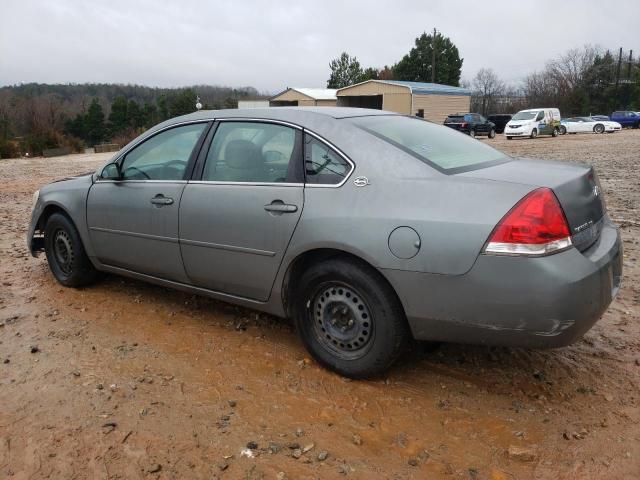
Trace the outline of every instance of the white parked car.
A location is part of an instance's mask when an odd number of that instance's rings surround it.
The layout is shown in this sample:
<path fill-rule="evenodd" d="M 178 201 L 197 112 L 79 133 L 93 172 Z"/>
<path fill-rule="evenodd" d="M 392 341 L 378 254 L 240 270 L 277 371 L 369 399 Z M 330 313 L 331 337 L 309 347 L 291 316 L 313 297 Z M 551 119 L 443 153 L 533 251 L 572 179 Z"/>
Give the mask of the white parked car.
<path fill-rule="evenodd" d="M 622 130 L 621 124 L 613 121 L 598 120 L 591 117 L 573 117 L 571 118 L 566 118 L 561 120 L 560 130 L 560 134 L 564 134 L 568 133 L 572 134 L 581 133 L 611 133 Z"/>

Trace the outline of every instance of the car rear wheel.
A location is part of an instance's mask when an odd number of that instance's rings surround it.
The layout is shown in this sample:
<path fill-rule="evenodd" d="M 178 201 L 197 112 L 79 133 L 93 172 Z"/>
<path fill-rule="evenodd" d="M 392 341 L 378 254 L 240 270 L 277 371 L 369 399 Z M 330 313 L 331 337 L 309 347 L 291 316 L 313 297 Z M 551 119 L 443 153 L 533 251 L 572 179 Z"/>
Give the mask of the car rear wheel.
<path fill-rule="evenodd" d="M 298 286 L 294 293 L 293 310 L 295 325 L 303 342 L 310 353 L 321 365 L 347 377 L 354 378 L 366 378 L 384 372 L 409 345 L 410 333 L 402 307 L 395 293 L 378 272 L 362 262 L 347 258 L 336 257 L 317 264 L 306 270 L 297 281 Z"/>
<path fill-rule="evenodd" d="M 552 137 L 557 137 L 559 134 L 559 132 L 558 128 L 554 128 L 552 132 Z"/>
<path fill-rule="evenodd" d="M 531 131 L 530 138 L 533 139 L 537 138 L 538 134 L 537 128 L 536 130 L 535 128 Z"/>
<path fill-rule="evenodd" d="M 563 125 L 562 124 L 559 128 L 559 134 L 564 135 L 567 133 L 566 127 Z"/>
<path fill-rule="evenodd" d="M 489 132 L 488 137 L 491 139 L 495 138 L 496 134 L 495 130 L 493 129 L 492 128 Z"/>
<path fill-rule="evenodd" d="M 476 134 L 475 129 L 474 131 L 473 129 L 469 131 L 469 136 L 473 138 L 475 138 Z"/>
<path fill-rule="evenodd" d="M 605 129 L 603 124 L 596 124 L 594 127 L 594 132 L 598 134 L 599 134 L 603 133 Z"/>
<path fill-rule="evenodd" d="M 50 269 L 57 281 L 66 287 L 79 287 L 95 282 L 103 275 L 94 268 L 86 254 L 81 240 L 76 228 L 68 217 L 59 213 L 54 213 L 48 219 L 45 227 L 44 238 L 45 252 Z"/>

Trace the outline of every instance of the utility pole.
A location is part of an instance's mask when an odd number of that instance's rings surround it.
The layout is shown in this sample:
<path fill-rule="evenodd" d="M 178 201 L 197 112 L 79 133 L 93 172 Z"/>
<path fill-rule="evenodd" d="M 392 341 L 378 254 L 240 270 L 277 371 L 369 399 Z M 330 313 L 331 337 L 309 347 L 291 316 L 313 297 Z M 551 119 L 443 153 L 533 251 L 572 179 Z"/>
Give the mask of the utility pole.
<path fill-rule="evenodd" d="M 633 50 L 630 50 L 629 54 L 629 58 L 627 68 L 627 80 L 631 80 L 631 67 L 633 59 L 632 54 L 633 54 Z"/>
<path fill-rule="evenodd" d="M 620 47 L 619 51 L 619 55 L 616 72 L 615 90 L 614 99 L 615 103 L 614 108 L 618 108 L 618 90 L 620 78 L 621 69 L 622 57 L 622 47 Z"/>
<path fill-rule="evenodd" d="M 436 45 L 437 31 L 435 27 L 433 31 L 432 46 L 432 56 L 431 77 L 431 82 L 435 84 L 435 78 L 436 78 L 435 74 L 436 70 L 435 71 L 436 65 Z"/>

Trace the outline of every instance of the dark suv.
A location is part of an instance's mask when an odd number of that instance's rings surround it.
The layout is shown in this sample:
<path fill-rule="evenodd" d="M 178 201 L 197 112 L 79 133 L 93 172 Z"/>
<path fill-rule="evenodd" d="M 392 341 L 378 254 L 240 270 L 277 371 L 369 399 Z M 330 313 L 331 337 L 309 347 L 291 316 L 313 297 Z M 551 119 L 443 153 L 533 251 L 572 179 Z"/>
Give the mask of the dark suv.
<path fill-rule="evenodd" d="M 513 115 L 507 114 L 494 114 L 487 117 L 490 122 L 494 123 L 496 133 L 503 133 L 506 125 L 511 119 Z"/>
<path fill-rule="evenodd" d="M 481 115 L 476 113 L 460 113 L 456 114 L 450 115 L 444 120 L 444 125 L 474 137 L 477 135 L 487 136 L 490 138 L 494 138 L 496 133 L 495 124 L 489 121 Z"/>

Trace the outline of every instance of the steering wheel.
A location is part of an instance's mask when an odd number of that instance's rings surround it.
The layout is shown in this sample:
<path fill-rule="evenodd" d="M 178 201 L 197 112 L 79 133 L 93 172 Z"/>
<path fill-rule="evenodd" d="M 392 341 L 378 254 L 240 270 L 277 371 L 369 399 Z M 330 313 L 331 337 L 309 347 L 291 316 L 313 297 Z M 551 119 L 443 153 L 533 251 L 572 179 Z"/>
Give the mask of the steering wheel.
<path fill-rule="evenodd" d="M 126 178 L 126 176 L 124 173 L 125 173 L 129 170 L 134 170 L 142 175 L 147 179 L 151 179 L 151 177 L 145 172 L 134 166 L 129 166 L 124 170 L 123 175 L 124 178 Z"/>
<path fill-rule="evenodd" d="M 182 160 L 175 159 L 168 162 L 163 166 L 163 170 L 165 173 L 169 169 L 173 169 L 180 172 L 181 175 L 183 175 L 187 165 L 187 162 Z M 173 167 L 178 165 L 178 168 Z"/>

